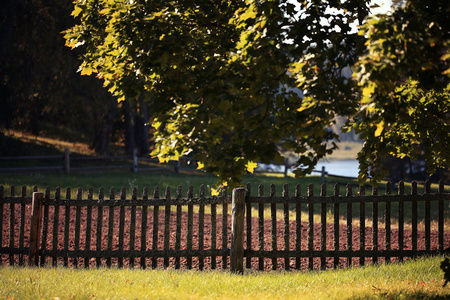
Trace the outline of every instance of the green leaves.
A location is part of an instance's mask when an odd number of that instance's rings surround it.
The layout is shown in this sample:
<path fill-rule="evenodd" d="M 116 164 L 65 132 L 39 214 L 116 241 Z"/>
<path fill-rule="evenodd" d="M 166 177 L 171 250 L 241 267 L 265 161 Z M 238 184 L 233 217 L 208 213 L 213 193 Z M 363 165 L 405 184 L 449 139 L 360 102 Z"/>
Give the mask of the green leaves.
<path fill-rule="evenodd" d="M 406 156 L 416 159 L 421 155 L 426 159 L 428 170 L 431 174 L 439 167 L 449 166 L 449 154 L 445 149 L 449 144 L 448 126 L 450 122 L 449 107 L 449 78 L 446 72 L 449 67 L 448 57 L 441 53 L 448 53 L 450 41 L 448 19 L 449 8 L 445 1 L 437 1 L 431 10 L 425 9 L 426 1 L 407 1 L 406 7 L 397 9 L 391 16 L 379 16 L 371 18 L 362 27 L 359 35 L 367 37 L 364 50 L 355 65 L 354 78 L 362 89 L 359 113 L 353 119 L 353 128 L 366 142 L 359 156 L 361 169 L 360 176 L 362 181 L 367 179 L 378 180 L 383 178 L 382 158 L 391 155 L 402 158 Z M 434 30 L 435 25 L 441 30 Z"/>
<path fill-rule="evenodd" d="M 349 116 L 348 124 L 367 142 L 359 156 L 362 180 L 369 178 L 376 180 L 382 177 L 381 166 L 382 157 L 388 155 L 418 155 L 421 141 L 429 138 L 438 149 L 443 149 L 448 140 L 434 137 L 443 133 L 437 127 L 417 125 L 427 120 L 417 114 L 418 109 L 428 109 L 427 118 L 441 118 L 445 125 L 448 119 L 433 99 L 446 100 L 449 65 L 447 25 L 431 13 L 422 12 L 423 1 L 409 2 L 405 10 L 399 10 L 391 16 L 381 16 L 364 21 L 369 11 L 368 1 L 325 1 L 303 2 L 297 7 L 287 0 L 265 1 L 171 1 L 79 0 L 73 13 L 81 23 L 65 32 L 68 46 L 82 48 L 81 75 L 95 74 L 104 80 L 104 85 L 120 99 L 134 99 L 143 91 L 147 92 L 153 119 L 155 150 L 151 153 L 164 161 L 190 152 L 206 170 L 219 176 L 219 183 L 234 187 L 241 183 L 242 175 L 253 171 L 256 163 L 283 162 L 280 150 L 290 150 L 298 155 L 297 175 L 302 176 L 311 172 L 318 160 L 334 152 L 337 135 L 330 130 L 338 116 Z M 445 164 L 448 159 L 440 154 L 430 158 Z M 356 22 L 361 25 L 360 35 L 350 25 Z"/>

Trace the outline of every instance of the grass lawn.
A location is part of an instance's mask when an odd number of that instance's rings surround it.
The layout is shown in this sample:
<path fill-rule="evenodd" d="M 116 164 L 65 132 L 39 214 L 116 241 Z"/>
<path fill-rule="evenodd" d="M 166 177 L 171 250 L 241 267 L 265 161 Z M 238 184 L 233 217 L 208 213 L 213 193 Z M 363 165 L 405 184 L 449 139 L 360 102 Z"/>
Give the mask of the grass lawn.
<path fill-rule="evenodd" d="M 130 194 L 132 187 L 137 187 L 140 195 L 145 185 L 152 191 L 155 186 L 159 186 L 160 190 L 165 189 L 168 185 L 174 192 L 178 185 L 182 186 L 184 195 L 186 193 L 189 185 L 193 185 L 195 193 L 198 193 L 199 189 L 203 183 L 206 187 L 207 193 L 211 191 L 211 186 L 217 182 L 217 178 L 211 175 L 193 173 L 184 173 L 178 174 L 171 172 L 147 173 L 141 172 L 135 173 L 124 171 L 110 171 L 112 172 L 90 173 L 75 173 L 67 174 L 61 172 L 23 174 L 0 174 L 0 185 L 3 185 L 6 193 L 9 193 L 10 186 L 14 185 L 16 189 L 16 193 L 19 193 L 22 185 L 26 185 L 29 195 L 34 185 L 42 192 L 48 185 L 52 191 L 58 186 L 62 188 L 71 187 L 72 191 L 80 187 L 84 190 L 92 187 L 96 194 L 101 186 L 107 190 L 111 187 L 115 187 L 116 191 L 124 186 Z M 288 184 L 290 192 L 293 196 L 296 184 L 301 184 L 303 194 L 306 194 L 308 184 L 312 183 L 315 187 L 315 192 L 318 196 L 320 192 L 321 178 L 314 176 L 298 179 L 292 177 L 268 176 L 258 174 L 244 177 L 244 183 L 248 182 L 252 185 L 253 193 L 256 194 L 259 183 L 265 185 L 265 192 L 268 196 L 270 189 L 270 184 L 275 184 L 277 190 L 277 194 L 281 195 L 282 188 L 285 183 Z M 333 194 L 333 186 L 337 181 L 333 179 L 328 185 L 329 194 Z M 344 181 L 341 180 L 343 186 L 340 191 L 344 192 Z M 356 185 L 356 181 L 352 182 Z"/>
<path fill-rule="evenodd" d="M 116 191 L 124 186 L 129 194 L 133 186 L 138 188 L 138 193 L 142 193 L 143 188 L 147 186 L 152 191 L 155 186 L 159 186 L 161 190 L 168 187 L 175 191 L 178 185 L 181 185 L 185 194 L 189 185 L 193 186 L 196 194 L 203 183 L 206 187 L 207 193 L 211 191 L 211 186 L 217 182 L 217 178 L 211 175 L 198 173 L 184 173 L 178 174 L 171 172 L 160 172 L 156 173 L 144 172 L 133 173 L 130 171 L 109 171 L 111 172 L 85 173 L 75 173 L 67 174 L 63 172 L 34 173 L 14 174 L 0 174 L 0 185 L 3 185 L 6 193 L 9 193 L 10 186 L 15 185 L 16 193 L 20 193 L 21 185 L 26 185 L 29 195 L 34 185 L 42 192 L 48 185 L 52 191 L 58 186 L 62 188 L 70 187 L 73 191 L 80 187 L 85 191 L 92 187 L 95 195 L 101 186 L 107 190 L 111 187 L 115 187 Z M 250 183 L 252 187 L 252 194 L 257 194 L 258 184 L 263 184 L 265 188 L 265 195 L 269 194 L 271 184 L 276 185 L 277 195 L 281 195 L 282 189 L 284 184 L 288 184 L 290 195 L 294 195 L 295 187 L 297 184 L 301 184 L 302 195 L 306 195 L 309 183 L 314 185 L 314 194 L 319 196 L 322 182 L 320 176 L 310 176 L 302 178 L 285 177 L 280 174 L 259 174 L 244 176 L 243 184 Z M 327 189 L 327 195 L 333 195 L 334 191 L 334 186 L 337 182 L 340 186 L 340 194 L 345 196 L 345 187 L 347 183 L 352 184 L 354 196 L 358 193 L 358 182 L 354 180 L 330 177 L 326 179 Z M 385 184 L 380 184 L 378 188 L 379 194 L 385 194 Z M 366 195 L 372 194 L 372 187 L 366 184 Z M 405 193 L 410 193 L 411 185 L 407 183 L 405 186 Z M 437 192 L 437 184 L 432 184 L 432 193 Z M 392 194 L 397 193 L 396 187 L 392 187 Z M 419 193 L 422 193 L 423 187 L 419 185 Z M 446 192 L 450 191 L 450 187 L 446 186 Z"/>
<path fill-rule="evenodd" d="M 386 264 L 356 268 L 325 271 L 301 272 L 289 272 L 281 271 L 265 273 L 261 272 L 247 272 L 243 275 L 234 275 L 226 271 L 192 271 L 125 269 L 109 269 L 105 268 L 95 269 L 40 268 L 0 267 L 0 298 L 5 299 L 196 299 L 200 298 L 217 299 L 363 299 L 447 299 L 450 295 L 450 287 L 443 287 L 443 272 L 438 268 L 443 258 L 439 256 L 412 260 L 399 264 Z"/>

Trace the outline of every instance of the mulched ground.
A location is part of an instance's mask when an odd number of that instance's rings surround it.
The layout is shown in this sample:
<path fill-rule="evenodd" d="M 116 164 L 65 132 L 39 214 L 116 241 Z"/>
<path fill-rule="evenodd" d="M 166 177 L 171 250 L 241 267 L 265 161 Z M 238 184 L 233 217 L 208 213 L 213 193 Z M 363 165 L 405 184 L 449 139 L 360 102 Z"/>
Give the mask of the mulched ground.
<path fill-rule="evenodd" d="M 0 243 L 1 247 L 29 247 L 30 218 L 25 218 L 22 223 L 20 205 L 15 205 L 13 228 L 10 228 L 10 204 L 4 204 L 2 218 L 2 239 Z M 70 207 L 68 250 L 75 250 L 76 208 Z M 64 249 L 65 208 L 61 208 L 59 213 L 56 249 Z M 80 238 L 78 249 L 85 249 L 86 243 L 87 209 L 82 207 L 80 217 Z M 103 215 L 101 245 L 101 250 L 106 250 L 108 243 L 109 208 L 103 208 Z M 125 208 L 124 242 L 123 250 L 130 250 L 130 231 L 131 209 Z M 97 207 L 93 207 L 92 214 L 90 249 L 96 251 L 97 239 Z M 164 209 L 160 208 L 158 223 L 158 238 L 157 249 L 164 250 Z M 119 209 L 115 209 L 112 244 L 112 250 L 119 250 Z M 204 222 L 204 249 L 211 249 L 211 220 L 210 215 L 205 215 Z M 136 229 L 134 249 L 141 250 L 141 230 L 142 210 L 136 209 Z M 267 218 L 264 222 L 264 250 L 271 250 L 272 240 L 271 230 L 273 224 Z M 146 249 L 153 249 L 152 241 L 153 211 L 148 209 L 146 241 Z M 172 208 L 170 220 L 170 244 L 169 249 L 175 249 L 176 221 L 176 211 Z M 1 261 L 3 265 L 18 264 L 20 260 L 29 261 L 27 256 L 1 254 Z M 284 221 L 280 219 L 277 223 L 277 250 L 284 250 Z M 198 249 L 199 223 L 199 215 L 194 213 L 192 249 Z M 181 231 L 181 249 L 186 249 L 187 239 L 187 213 L 183 212 L 181 217 L 183 225 Z M 252 218 L 252 250 L 258 250 L 258 218 Z M 334 229 L 333 224 L 327 224 L 327 233 L 326 250 L 334 250 Z M 308 222 L 302 222 L 301 227 L 302 236 L 301 243 L 301 250 L 308 250 Z M 217 248 L 221 248 L 222 242 L 222 215 L 218 213 L 216 229 L 217 240 L 216 242 Z M 340 226 L 339 238 L 340 250 L 345 250 L 347 246 L 347 226 Z M 352 239 L 353 249 L 360 250 L 360 232 L 359 227 L 353 225 Z M 321 230 L 320 224 L 314 224 L 314 250 L 320 250 Z M 46 249 L 50 250 L 54 248 L 53 241 L 53 222 L 49 223 L 47 230 L 47 240 Z M 295 250 L 295 221 L 290 221 L 289 225 L 290 239 L 289 237 L 290 250 Z M 405 228 L 404 235 L 404 249 L 412 249 L 412 231 Z M 365 230 L 365 249 L 372 249 L 372 228 L 368 227 Z M 381 227 L 378 231 L 378 249 L 385 249 L 385 229 Z M 398 229 L 391 229 L 391 249 L 398 249 Z M 438 249 L 438 234 L 437 230 L 431 230 L 431 249 Z M 417 235 L 418 249 L 425 249 L 425 234 L 422 230 Z M 77 260 L 69 258 L 68 263 L 70 267 L 76 263 L 79 267 L 84 266 L 84 257 Z M 264 258 L 264 270 L 272 270 L 272 259 Z M 450 247 L 450 233 L 446 232 L 444 236 L 444 248 Z M 258 270 L 259 258 L 251 258 L 251 269 Z M 203 260 L 205 269 L 211 269 L 211 258 L 206 256 Z M 285 258 L 278 258 L 277 263 L 278 269 L 285 269 Z M 308 269 L 308 258 L 301 258 L 301 269 Z M 198 269 L 200 263 L 199 258 L 193 257 L 192 267 Z M 222 257 L 216 257 L 217 269 L 223 269 Z M 326 258 L 326 268 L 333 268 L 333 258 Z M 54 220 L 54 208 L 50 207 L 48 216 L 49 220 Z M 340 258 L 340 267 L 347 267 L 347 258 Z M 229 214 L 227 229 L 229 238 L 231 230 L 231 217 Z M 320 258 L 314 258 L 314 268 L 320 268 Z M 30 216 L 31 206 L 25 205 L 25 216 Z M 291 268 L 295 268 L 295 258 L 290 258 L 289 263 Z M 181 268 L 186 268 L 186 258 L 181 258 Z M 124 266 L 130 266 L 130 258 L 124 258 Z M 170 268 L 174 268 L 176 259 L 170 258 Z M 146 267 L 151 267 L 152 259 L 146 258 Z M 88 264 L 92 267 L 96 265 L 95 259 L 90 259 Z M 64 265 L 64 258 L 57 258 L 58 265 Z M 359 258 L 353 258 L 352 265 L 359 265 Z M 158 258 L 158 267 L 163 267 L 163 258 Z M 140 258 L 135 258 L 135 266 L 140 266 Z M 24 233 L 23 241 L 20 238 L 20 231 L 23 227 Z M 118 262 L 117 258 L 113 258 L 111 263 L 115 266 Z M 46 263 L 51 264 L 53 259 L 47 256 Z M 367 264 L 372 263 L 372 258 L 365 258 Z M 14 240 L 10 242 L 10 234 L 13 230 Z M 106 259 L 101 258 L 102 265 L 106 265 Z M 229 256 L 226 261 L 227 269 L 229 266 Z M 380 258 L 378 262 L 383 262 L 385 258 Z M 229 239 L 226 246 L 230 247 Z M 391 260 L 396 261 L 397 257 Z"/>

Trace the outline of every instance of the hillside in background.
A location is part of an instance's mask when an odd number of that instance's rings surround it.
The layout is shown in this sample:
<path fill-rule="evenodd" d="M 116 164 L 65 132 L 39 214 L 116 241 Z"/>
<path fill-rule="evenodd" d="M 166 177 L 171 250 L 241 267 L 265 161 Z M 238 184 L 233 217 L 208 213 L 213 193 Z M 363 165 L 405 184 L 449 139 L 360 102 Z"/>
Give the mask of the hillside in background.
<path fill-rule="evenodd" d="M 76 142 L 72 140 L 67 141 L 51 135 L 47 136 L 42 135 L 36 136 L 26 132 L 11 130 L 7 130 L 0 132 L 0 156 L 22 156 L 45 155 L 62 154 L 67 146 L 71 152 L 78 155 L 97 156 L 98 154 L 91 147 L 88 143 L 82 141 Z M 339 148 L 328 159 L 356 159 L 356 155 L 362 146 L 362 141 L 358 140 L 354 141 L 350 139 L 346 139 L 338 144 Z M 123 155 L 125 151 L 123 143 L 116 143 L 112 145 L 112 155 Z M 291 154 L 287 154 L 290 159 L 294 161 L 296 157 Z M 344 133 L 345 137 L 349 136 L 351 138 L 351 133 Z M 145 157 L 149 153 L 141 155 Z"/>

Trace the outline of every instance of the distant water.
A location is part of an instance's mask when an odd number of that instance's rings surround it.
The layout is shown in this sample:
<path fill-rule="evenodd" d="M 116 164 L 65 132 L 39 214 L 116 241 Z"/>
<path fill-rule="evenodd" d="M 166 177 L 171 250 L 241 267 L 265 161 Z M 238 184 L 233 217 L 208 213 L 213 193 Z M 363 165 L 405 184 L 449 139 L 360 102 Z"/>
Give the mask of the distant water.
<path fill-rule="evenodd" d="M 323 166 L 328 174 L 355 178 L 358 176 L 359 168 L 359 164 L 357 160 L 332 160 L 328 161 L 326 160 L 322 160 L 318 162 L 315 168 L 316 171 L 321 171 Z M 284 172 L 284 166 L 279 166 L 271 164 L 258 164 L 258 169 L 261 170 L 271 172 Z M 317 176 L 321 174 L 317 172 L 314 172 L 310 175 L 315 175 Z M 288 171 L 291 172 L 291 170 Z"/>
<path fill-rule="evenodd" d="M 325 171 L 329 174 L 341 176 L 352 177 L 357 177 L 359 170 L 359 164 L 357 160 L 332 160 L 328 161 L 319 161 L 314 170 L 322 171 L 322 167 L 325 167 Z M 314 172 L 313 175 L 318 175 L 318 173 Z"/>

